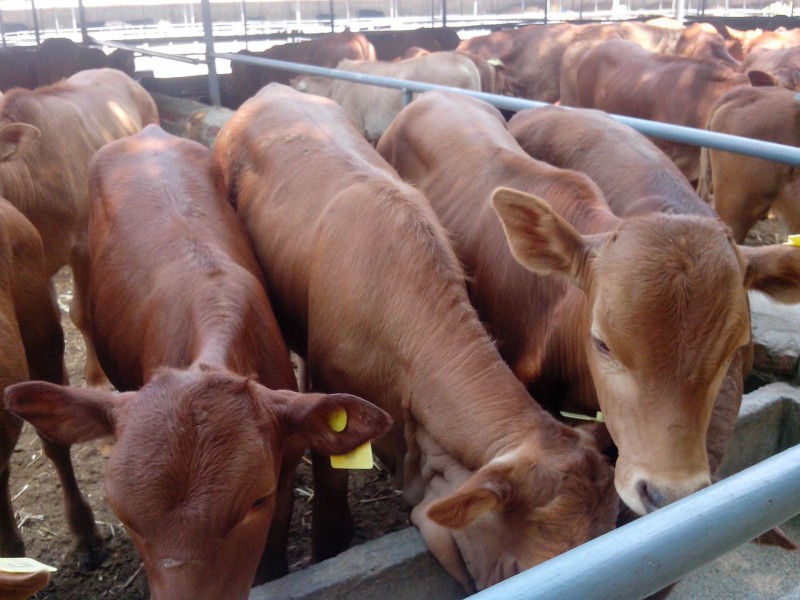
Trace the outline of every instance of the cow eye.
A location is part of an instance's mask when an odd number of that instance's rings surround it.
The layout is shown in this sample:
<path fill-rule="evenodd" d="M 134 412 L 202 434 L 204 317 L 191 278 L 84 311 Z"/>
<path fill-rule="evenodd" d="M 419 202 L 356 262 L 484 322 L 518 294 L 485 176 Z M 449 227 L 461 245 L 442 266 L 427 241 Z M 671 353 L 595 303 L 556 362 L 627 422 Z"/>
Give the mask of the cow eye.
<path fill-rule="evenodd" d="M 266 504 L 268 497 L 269 496 L 262 496 L 254 501 L 252 505 L 251 510 L 256 510 L 260 508 Z"/>
<path fill-rule="evenodd" d="M 611 351 L 607 345 L 604 341 L 597 337 L 593 336 L 593 341 L 595 346 L 599 353 L 605 356 L 611 356 Z"/>

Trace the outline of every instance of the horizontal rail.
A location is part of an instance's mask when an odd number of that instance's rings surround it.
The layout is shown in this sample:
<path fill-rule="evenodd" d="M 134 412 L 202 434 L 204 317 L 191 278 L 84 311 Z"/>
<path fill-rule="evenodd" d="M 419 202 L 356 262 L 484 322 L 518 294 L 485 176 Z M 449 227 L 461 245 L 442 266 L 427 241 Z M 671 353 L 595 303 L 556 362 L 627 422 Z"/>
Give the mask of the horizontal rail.
<path fill-rule="evenodd" d="M 692 145 L 701 146 L 742 154 L 758 158 L 800 166 L 800 148 L 759 140 L 682 126 L 619 115 L 609 115 L 643 134 Z M 485 101 L 499 108 L 516 111 L 550 105 L 544 102 L 504 96 L 431 84 L 345 71 L 303 64 L 231 53 L 214 53 L 213 57 L 252 64 L 271 67 L 296 73 L 318 75 L 360 83 L 416 92 L 423 92 L 435 89 L 443 89 L 468 95 Z"/>
<path fill-rule="evenodd" d="M 181 55 L 158 52 L 149 49 L 113 41 L 106 41 L 97 39 L 88 35 L 88 40 L 93 44 L 99 46 L 106 46 L 121 49 L 128 50 L 146 55 L 192 64 L 205 64 L 205 59 L 196 59 Z"/>
<path fill-rule="evenodd" d="M 683 575 L 716 558 L 800 513 L 800 445 L 797 445 L 691 495 L 478 593 L 470 597 L 471 600 L 635 600 L 643 598 L 678 580 Z"/>

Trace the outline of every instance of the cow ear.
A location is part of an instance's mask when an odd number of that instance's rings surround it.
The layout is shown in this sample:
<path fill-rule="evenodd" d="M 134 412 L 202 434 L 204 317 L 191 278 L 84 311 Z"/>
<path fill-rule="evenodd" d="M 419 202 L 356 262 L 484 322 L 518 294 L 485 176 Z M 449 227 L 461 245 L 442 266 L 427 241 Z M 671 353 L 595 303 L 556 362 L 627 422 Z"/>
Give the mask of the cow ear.
<path fill-rule="evenodd" d="M 41 134 L 40 130 L 34 126 L 24 123 L 11 123 L 0 128 L 0 161 L 13 160 L 23 155 L 27 150 L 33 141 L 39 138 Z"/>
<path fill-rule="evenodd" d="M 778 85 L 778 80 L 773 76 L 766 72 L 757 70 L 747 71 L 747 75 L 752 87 L 773 87 Z"/>
<path fill-rule="evenodd" d="M 777 301 L 785 303 L 800 303 L 800 248 L 793 246 L 780 244 L 759 247 L 737 246 L 746 261 L 746 267 L 744 285 L 747 290 L 757 290 L 767 294 Z"/>
<path fill-rule="evenodd" d="M 588 290 L 590 281 L 589 256 L 593 251 L 593 246 L 568 223 L 554 212 L 543 199 L 520 191 L 502 187 L 495 190 L 492 195 L 492 204 L 503 226 L 512 254 L 521 265 L 536 273 L 544 275 L 559 273 L 566 275 L 581 289 Z"/>
<path fill-rule="evenodd" d="M 294 393 L 286 409 L 291 431 L 300 434 L 311 449 L 324 455 L 339 455 L 348 453 L 366 442 L 385 435 L 391 426 L 392 420 L 388 413 L 362 398 L 346 394 L 304 394 Z"/>
<path fill-rule="evenodd" d="M 116 435 L 116 422 L 121 412 L 135 393 L 119 394 L 93 389 L 63 386 L 41 381 L 31 381 L 12 385 L 5 389 L 4 403 L 7 410 L 30 423 L 45 437 L 59 444 L 68 445 L 84 442 L 110 435 Z"/>

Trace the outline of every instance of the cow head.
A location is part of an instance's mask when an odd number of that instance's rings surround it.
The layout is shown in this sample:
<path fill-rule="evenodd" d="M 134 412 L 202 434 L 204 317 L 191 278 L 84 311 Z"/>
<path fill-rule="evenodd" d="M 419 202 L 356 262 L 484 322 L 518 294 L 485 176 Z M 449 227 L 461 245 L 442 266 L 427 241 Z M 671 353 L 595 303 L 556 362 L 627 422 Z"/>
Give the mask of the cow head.
<path fill-rule="evenodd" d="M 126 527 L 145 564 L 152 599 L 194 598 L 198 599 L 247 598 L 267 536 L 275 504 L 279 476 L 285 445 L 299 441 L 324 454 L 346 454 L 360 444 L 386 432 L 391 421 L 387 414 L 356 396 L 312 394 L 270 390 L 249 379 L 220 371 L 164 370 L 138 391 L 121 394 L 28 381 L 6 388 L 5 403 L 11 412 L 29 421 L 43 435 L 61 444 L 78 443 L 113 434 L 117 440 L 107 467 L 105 486 L 109 503 Z M 335 433 L 327 422 L 330 414 L 344 409 L 348 416 L 345 430 Z"/>
<path fill-rule="evenodd" d="M 559 432 L 557 436 L 547 436 L 548 444 L 527 439 L 515 448 L 496 457 L 477 471 L 469 471 L 420 430 L 416 437 L 422 457 L 422 475 L 426 480 L 424 500 L 412 510 L 411 520 L 418 527 L 430 550 L 453 577 L 461 583 L 467 592 L 486 588 L 560 554 L 612 529 L 617 517 L 619 500 L 613 486 L 613 469 L 598 449 L 593 437 L 582 431 L 572 429 L 548 419 Z"/>
<path fill-rule="evenodd" d="M 563 273 L 586 295 L 585 312 L 574 319 L 584 322 L 583 347 L 606 424 L 619 452 L 615 477 L 616 488 L 624 502 L 638 514 L 648 513 L 711 483 L 705 439 L 716 397 L 736 352 L 751 343 L 747 289 L 758 289 L 784 302 L 800 302 L 800 250 L 787 246 L 748 248 L 735 245 L 729 229 L 716 219 L 655 213 L 626 220 L 612 232 L 591 236 L 581 235 L 539 198 L 502 187 L 494 192 L 493 204 L 503 224 L 513 255 L 522 265 L 539 274 Z"/>

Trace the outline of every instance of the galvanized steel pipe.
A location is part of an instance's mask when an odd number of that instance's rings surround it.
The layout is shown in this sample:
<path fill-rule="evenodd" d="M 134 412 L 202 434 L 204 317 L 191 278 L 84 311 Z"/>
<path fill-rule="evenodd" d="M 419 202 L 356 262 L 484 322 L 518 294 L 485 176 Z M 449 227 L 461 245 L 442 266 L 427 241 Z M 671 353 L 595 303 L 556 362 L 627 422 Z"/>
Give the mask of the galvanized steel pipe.
<path fill-rule="evenodd" d="M 800 444 L 689 496 L 478 593 L 469 598 L 476 600 L 634 600 L 643 598 L 678 580 L 682 576 L 800 513 Z"/>
<path fill-rule="evenodd" d="M 800 166 L 800 148 L 682 126 L 611 114 L 612 117 L 645 135 L 657 137 L 677 142 L 723 150 L 769 160 Z M 325 76 L 359 83 L 412 91 L 417 93 L 436 89 L 443 89 L 464 94 L 481 99 L 499 108 L 514 111 L 550 105 L 548 103 L 431 84 L 357 73 L 279 60 L 247 56 L 231 53 L 219 53 L 212 56 L 219 58 L 276 68 L 292 72 Z"/>

